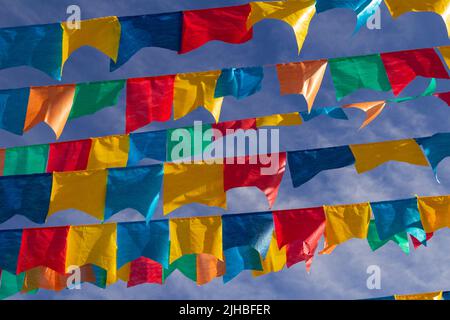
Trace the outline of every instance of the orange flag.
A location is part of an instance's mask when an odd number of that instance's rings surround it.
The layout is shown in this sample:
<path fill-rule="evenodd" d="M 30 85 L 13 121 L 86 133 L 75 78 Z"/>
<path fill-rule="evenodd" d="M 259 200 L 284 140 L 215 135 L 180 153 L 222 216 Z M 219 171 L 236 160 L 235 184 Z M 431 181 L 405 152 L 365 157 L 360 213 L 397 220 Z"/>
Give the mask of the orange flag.
<path fill-rule="evenodd" d="M 368 125 L 369 124 L 378 117 L 378 115 L 382 112 L 386 105 L 386 101 L 380 100 L 382 101 L 365 102 L 350 104 L 343 106 L 343 108 L 356 108 L 361 110 L 365 112 L 366 114 L 366 119 L 363 123 L 360 128 L 361 129 Z"/>
<path fill-rule="evenodd" d="M 197 264 L 197 285 L 203 285 L 210 282 L 217 277 L 221 277 L 225 272 L 225 263 L 214 256 L 209 254 L 198 254 L 196 258 Z"/>
<path fill-rule="evenodd" d="M 64 128 L 70 113 L 72 106 L 75 93 L 75 85 L 63 85 L 59 86 L 35 87 L 30 88 L 30 92 L 24 128 L 26 132 L 36 125 L 41 122 L 47 123 L 55 133 L 57 138 L 59 138 Z"/>
<path fill-rule="evenodd" d="M 280 87 L 281 95 L 294 94 L 302 94 L 306 99 L 308 106 L 308 112 L 311 111 L 313 104 L 319 90 L 326 70 L 327 64 L 327 60 L 318 60 L 314 61 L 310 61 L 291 63 L 277 65 L 277 71 Z"/>

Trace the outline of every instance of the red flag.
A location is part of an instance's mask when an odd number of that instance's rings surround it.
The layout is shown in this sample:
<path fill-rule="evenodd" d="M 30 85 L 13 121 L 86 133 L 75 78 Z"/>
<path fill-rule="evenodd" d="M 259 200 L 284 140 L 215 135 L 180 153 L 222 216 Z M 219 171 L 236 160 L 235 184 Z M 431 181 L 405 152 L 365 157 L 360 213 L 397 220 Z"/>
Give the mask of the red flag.
<path fill-rule="evenodd" d="M 439 57 L 433 48 L 421 49 L 395 52 L 389 53 L 381 53 L 381 57 L 393 90 L 394 95 L 398 95 L 406 86 L 418 76 L 433 78 L 438 78 L 449 79 L 449 76 Z"/>
<path fill-rule="evenodd" d="M 246 42 L 252 38 L 253 34 L 253 28 L 247 29 L 247 20 L 251 11 L 250 3 L 245 5 L 211 9 L 187 11 L 183 11 L 183 20 L 182 43 L 180 53 L 186 53 L 199 47 L 212 40 L 218 40 L 229 43 L 237 44 Z"/>
<path fill-rule="evenodd" d="M 229 130 L 233 130 L 235 131 L 241 129 L 245 131 L 251 129 L 256 130 L 256 118 L 251 118 L 253 119 L 248 119 L 231 121 L 223 122 L 215 124 L 212 124 L 212 128 L 220 131 L 222 136 L 225 136 L 227 133 L 227 129 Z M 214 136 L 215 140 L 216 140 L 221 137 Z"/>
<path fill-rule="evenodd" d="M 447 92 L 443 93 L 436 93 L 433 95 L 439 98 L 445 102 L 446 102 L 449 107 L 450 105 L 450 92 Z"/>
<path fill-rule="evenodd" d="M 145 78 L 127 79 L 127 86 L 126 111 L 126 133 L 136 130 L 154 121 L 167 121 L 171 119 L 175 75 L 169 75 L 167 76 L 151 77 Z"/>
<path fill-rule="evenodd" d="M 274 221 L 277 238 L 278 247 L 281 248 L 287 245 L 287 266 L 289 267 L 304 260 L 308 271 L 311 265 L 312 259 L 317 248 L 320 239 L 324 233 L 326 222 L 323 207 L 316 207 L 316 208 L 276 211 L 273 212 Z"/>
<path fill-rule="evenodd" d="M 416 249 L 420 247 L 423 243 L 422 243 L 413 236 L 411 236 L 412 241 L 414 246 L 414 249 Z M 430 240 L 433 236 L 434 235 L 431 231 L 431 233 L 426 233 L 426 241 Z"/>
<path fill-rule="evenodd" d="M 50 144 L 48 164 L 47 165 L 47 172 L 53 172 L 85 170 L 87 167 L 91 146 L 91 139 L 85 139 L 87 140 L 69 141 L 70 142 L 54 143 Z"/>
<path fill-rule="evenodd" d="M 233 188 L 244 187 L 249 187 L 253 186 L 258 188 L 265 193 L 271 208 L 276 199 L 281 181 L 286 168 L 286 153 L 280 153 L 278 154 L 269 154 L 267 159 L 271 160 L 269 164 L 263 164 L 261 160 L 261 155 L 255 156 L 249 156 L 237 158 L 234 159 L 234 163 L 230 164 L 230 158 L 226 159 L 224 166 L 224 190 L 226 191 Z M 270 169 L 266 173 L 266 169 Z"/>
<path fill-rule="evenodd" d="M 162 284 L 163 272 L 162 265 L 148 258 L 141 257 L 131 262 L 130 267 L 130 271 L 129 280 L 126 287 L 131 287 L 146 283 L 153 283 Z"/>
<path fill-rule="evenodd" d="M 17 266 L 17 274 L 40 266 L 49 268 L 61 274 L 65 274 L 66 255 L 67 243 L 67 238 L 70 226 L 65 227 L 42 228 L 32 229 L 23 229 L 21 246 Z"/>

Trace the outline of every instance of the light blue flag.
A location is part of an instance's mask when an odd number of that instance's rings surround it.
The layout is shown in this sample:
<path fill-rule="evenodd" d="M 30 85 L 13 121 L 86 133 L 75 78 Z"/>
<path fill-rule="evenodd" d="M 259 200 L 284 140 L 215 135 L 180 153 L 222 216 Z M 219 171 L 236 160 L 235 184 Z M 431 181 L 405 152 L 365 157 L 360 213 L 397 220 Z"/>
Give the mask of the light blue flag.
<path fill-rule="evenodd" d="M 111 71 L 114 71 L 125 63 L 136 53 L 143 48 L 148 47 L 156 47 L 179 51 L 181 44 L 182 22 L 182 13 L 179 12 L 125 17 L 119 18 L 121 26 L 121 36 L 117 63 L 111 60 L 110 67 Z"/>
<path fill-rule="evenodd" d="M 376 11 L 381 4 L 381 0 L 316 0 L 316 9 L 317 13 L 320 13 L 329 10 L 337 8 L 347 8 L 353 10 L 357 15 L 357 25 L 355 29 L 355 32 L 359 30 Z"/>
<path fill-rule="evenodd" d="M 430 137 L 416 139 L 416 142 L 422 147 L 425 154 L 434 172 L 435 176 L 438 181 L 437 168 L 440 162 L 445 158 L 450 156 L 450 133 L 438 133 Z"/>
<path fill-rule="evenodd" d="M 307 122 L 321 115 L 323 115 L 327 116 L 331 118 L 342 120 L 348 120 L 348 118 L 345 112 L 339 107 L 326 107 L 324 108 L 320 108 L 312 109 L 310 113 L 306 112 L 300 112 L 300 114 L 302 118 L 305 122 Z"/>
<path fill-rule="evenodd" d="M 422 225 L 416 197 L 411 199 L 377 202 L 370 203 L 375 220 L 378 235 L 381 240 L 389 239 L 397 234 L 405 231 L 413 236 L 422 243 L 425 243 L 426 239 L 426 235 Z"/>
<path fill-rule="evenodd" d="M 257 250 L 263 258 L 266 256 L 271 240 L 274 227 L 272 213 L 270 212 L 265 212 L 261 213 L 257 213 L 226 215 L 222 216 L 223 250 L 237 247 L 248 246 Z"/>
<path fill-rule="evenodd" d="M 134 133 L 130 134 L 130 143 L 128 161 L 127 166 L 132 166 L 138 164 L 141 160 L 146 159 L 152 159 L 160 161 L 166 161 L 166 150 L 167 130 L 162 130 L 160 131 L 154 131 L 139 133 Z"/>
<path fill-rule="evenodd" d="M 145 257 L 153 260 L 161 264 L 164 268 L 168 269 L 169 253 L 169 231 L 168 220 L 161 220 L 159 221 L 153 221 L 147 224 L 143 222 L 139 222 L 121 223 L 117 224 L 117 243 L 118 247 L 117 256 L 117 262 L 118 268 L 140 257 Z"/>
<path fill-rule="evenodd" d="M 52 174 L 38 174 L 0 177 L 0 223 L 4 222 L 16 215 L 21 215 L 36 223 L 45 223 L 49 207 L 52 184 Z"/>
<path fill-rule="evenodd" d="M 244 68 L 237 68 L 223 69 L 216 85 L 215 94 L 216 98 L 228 96 L 233 96 L 239 99 L 252 95 L 261 90 L 261 84 L 264 76 L 263 67 L 248 67 Z"/>
<path fill-rule="evenodd" d="M 22 88 L 24 89 L 0 90 L 0 128 L 10 132 L 18 135 L 22 135 L 24 126 L 27 109 L 29 94 L 29 88 Z"/>
<path fill-rule="evenodd" d="M 110 169 L 108 170 L 107 187 L 104 218 L 105 220 L 124 209 L 132 208 L 140 212 L 146 219 L 146 221 L 150 221 L 158 204 L 163 176 L 163 164 L 157 164 L 157 165 L 137 167 Z"/>
<path fill-rule="evenodd" d="M 248 246 L 243 246 L 239 247 L 235 247 L 224 250 L 225 261 L 226 265 L 226 271 L 223 277 L 224 284 L 228 282 L 238 275 L 238 274 L 244 270 L 251 270 L 262 271 L 263 269 L 259 252 L 253 248 Z"/>
<path fill-rule="evenodd" d="M 336 147 L 288 152 L 288 160 L 289 168 L 293 185 L 296 188 L 310 180 L 315 176 L 322 171 L 340 168 L 352 165 L 356 162 L 353 154 L 348 146 L 339 146 L 341 147 Z"/>
<path fill-rule="evenodd" d="M 4 270 L 15 274 L 17 267 L 17 263 L 21 245 L 22 234 L 22 230 L 0 230 L 0 270 Z"/>
<path fill-rule="evenodd" d="M 62 48 L 62 37 L 63 31 L 60 24 L 45 24 L 47 25 L 26 26 L 0 29 L 0 69 L 23 66 L 30 66 L 42 71 L 55 79 L 61 80 Z"/>

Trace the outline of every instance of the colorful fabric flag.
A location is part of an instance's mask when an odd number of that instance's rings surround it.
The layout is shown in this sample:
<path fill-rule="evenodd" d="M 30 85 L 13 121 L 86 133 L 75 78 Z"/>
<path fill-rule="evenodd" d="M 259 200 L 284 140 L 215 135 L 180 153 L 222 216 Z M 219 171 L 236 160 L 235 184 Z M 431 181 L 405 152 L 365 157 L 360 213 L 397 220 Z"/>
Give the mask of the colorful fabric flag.
<path fill-rule="evenodd" d="M 163 220 L 159 221 L 152 221 L 148 223 L 142 222 L 137 222 L 121 223 L 117 225 L 117 244 L 118 248 L 117 259 L 117 267 L 120 268 L 129 262 L 131 262 L 141 257 L 152 259 L 167 268 L 169 259 L 169 231 L 168 220 Z"/>
<path fill-rule="evenodd" d="M 113 284 L 116 280 L 116 251 L 117 235 L 116 224 L 104 224 L 100 225 L 78 226 L 71 226 L 69 231 L 67 243 L 66 270 L 71 266 L 83 266 L 87 264 L 92 264 L 101 268 L 107 271 L 107 284 Z"/>
<path fill-rule="evenodd" d="M 49 151 L 49 145 L 45 144 L 41 144 L 39 145 L 24 146 L 9 148 L 6 149 L 5 154 L 4 166 L 3 175 L 16 175 L 29 174 L 42 173 L 46 172 L 47 162 Z"/>
<path fill-rule="evenodd" d="M 375 12 L 379 7 L 381 3 L 381 0 L 317 0 L 316 5 L 317 14 L 318 13 L 337 8 L 347 8 L 353 10 L 357 15 L 357 24 L 355 32 L 361 28 Z"/>
<path fill-rule="evenodd" d="M 53 185 L 51 193 L 50 207 L 48 211 L 48 217 L 59 211 L 71 209 L 75 209 L 86 213 L 100 220 L 104 218 L 106 192 L 107 176 L 107 170 L 99 170 L 97 171 L 79 171 L 71 172 L 53 173 Z"/>
<path fill-rule="evenodd" d="M 227 160 L 224 166 L 224 190 L 227 191 L 234 188 L 245 187 L 256 187 L 262 191 L 266 196 L 270 207 L 272 207 L 277 197 L 280 184 L 285 171 L 286 163 L 286 153 L 274 154 L 266 155 L 267 159 L 262 159 L 262 155 L 256 156 L 249 156 L 238 158 L 230 164 Z"/>
<path fill-rule="evenodd" d="M 438 93 L 432 94 L 435 96 L 439 98 L 445 102 L 446 102 L 449 107 L 450 105 L 450 92 L 447 92 L 443 93 Z"/>
<path fill-rule="evenodd" d="M 223 232 L 223 248 L 224 250 L 237 247 L 251 247 L 257 250 L 262 257 L 265 257 L 269 248 L 272 235 L 274 228 L 272 214 L 271 212 L 262 212 L 264 213 L 236 214 L 222 216 Z"/>
<path fill-rule="evenodd" d="M 92 144 L 89 157 L 87 169 L 89 170 L 109 168 L 118 167 L 125 167 L 127 163 L 128 159 L 129 145 L 129 135 L 118 135 L 116 136 L 108 136 L 96 138 L 92 138 Z"/>
<path fill-rule="evenodd" d="M 238 99 L 241 99 L 252 95 L 261 90 L 262 82 L 264 75 L 263 67 L 247 67 L 243 68 L 233 68 L 223 69 L 216 85 L 214 98 L 229 96 L 233 96 Z"/>
<path fill-rule="evenodd" d="M 163 282 L 170 276 L 173 271 L 178 270 L 185 276 L 189 279 L 195 282 L 197 281 L 197 272 L 196 268 L 197 264 L 197 254 L 188 254 L 190 255 L 185 255 L 170 264 L 168 269 L 163 269 Z"/>
<path fill-rule="evenodd" d="M 324 206 L 324 210 L 326 217 L 326 225 L 325 232 L 326 246 L 325 251 L 329 248 L 343 243 L 353 238 L 367 239 L 368 228 L 371 216 L 371 210 L 368 203 L 360 203 L 362 204 L 357 204 L 333 206 Z"/>
<path fill-rule="evenodd" d="M 59 273 L 65 274 L 65 269 L 67 242 L 67 238 L 70 227 L 53 227 L 49 228 L 23 229 L 23 232 L 20 251 L 17 268 L 17 274 L 24 272 L 37 267 L 47 267 Z"/>
<path fill-rule="evenodd" d="M 128 133 L 145 126 L 154 121 L 167 121 L 171 119 L 175 76 L 170 75 L 168 76 L 128 79 L 127 84 L 126 113 L 126 132 Z"/>
<path fill-rule="evenodd" d="M 375 220 L 375 222 L 380 239 L 385 240 L 390 238 L 397 234 L 405 231 L 413 236 L 421 242 L 425 241 L 426 237 L 421 221 L 416 198 L 411 198 L 411 199 L 377 202 L 370 203 Z"/>
<path fill-rule="evenodd" d="M 2 270 L 0 279 L 0 300 L 10 297 L 18 293 L 22 290 L 25 274 L 15 275 L 15 273 L 11 273 L 4 270 Z"/>
<path fill-rule="evenodd" d="M 422 242 L 421 242 L 414 237 L 415 236 L 411 236 L 411 241 L 412 239 L 413 246 L 415 250 L 422 246 L 422 245 L 427 246 L 428 241 L 432 238 L 434 234 L 432 233 L 426 233 L 426 240 Z"/>
<path fill-rule="evenodd" d="M 342 120 L 348 120 L 348 118 L 346 114 L 342 109 L 341 107 L 327 107 L 323 108 L 320 108 L 311 110 L 311 112 L 300 112 L 300 116 L 302 117 L 303 121 L 307 122 L 321 115 L 324 115 L 331 118 Z"/>
<path fill-rule="evenodd" d="M 3 176 L 4 166 L 5 162 L 5 158 L 6 150 L 4 149 L 0 149 L 0 176 Z"/>
<path fill-rule="evenodd" d="M 217 123 L 220 116 L 223 98 L 214 98 L 216 84 L 221 72 L 220 70 L 218 71 L 212 71 L 193 73 L 181 74 L 177 74 L 175 78 L 173 106 L 174 110 L 174 120 L 178 120 L 199 107 L 202 106 L 212 114 Z"/>
<path fill-rule="evenodd" d="M 162 265 L 150 259 L 143 257 L 141 257 L 131 262 L 130 266 L 130 270 L 129 279 L 127 283 L 127 287 L 133 287 L 142 284 L 147 283 L 151 283 L 162 284 L 163 273 L 163 269 Z"/>
<path fill-rule="evenodd" d="M 255 249 L 249 246 L 241 246 L 239 247 L 234 247 L 224 250 L 225 264 L 226 264 L 225 269 L 226 271 L 223 277 L 224 284 L 230 281 L 234 278 L 241 272 L 245 270 L 263 271 L 263 268 L 259 252 Z M 271 240 L 272 234 L 270 238 Z"/>
<path fill-rule="evenodd" d="M 283 21 L 290 25 L 292 27 L 296 37 L 298 53 L 300 53 L 307 34 L 308 33 L 309 25 L 316 12 L 314 0 L 302 0 L 300 1 L 283 1 L 261 2 L 251 2 L 251 12 L 247 24 L 250 27 L 262 20 L 267 19 L 275 19 Z"/>
<path fill-rule="evenodd" d="M 75 94 L 72 108 L 68 119 L 74 119 L 83 116 L 93 114 L 102 109 L 111 106 L 117 105 L 118 98 L 125 85 L 125 80 L 114 80 L 112 81 L 80 83 L 76 85 Z"/>
<path fill-rule="evenodd" d="M 121 28 L 120 42 L 117 60 L 117 62 L 111 61 L 109 70 L 114 71 L 124 64 L 141 49 L 147 47 L 156 47 L 179 51 L 181 42 L 182 20 L 182 12 L 172 12 L 170 13 L 156 14 L 125 17 L 120 17 L 119 21 Z"/>
<path fill-rule="evenodd" d="M 266 116 L 256 118 L 256 127 L 258 128 L 266 126 L 294 126 L 301 125 L 302 123 L 302 119 L 297 111 L 292 113 L 282 114 L 277 114 Z"/>
<path fill-rule="evenodd" d="M 36 87 L 31 87 L 28 102 L 27 110 L 24 127 L 24 132 L 29 130 L 41 122 L 44 122 L 52 128 L 57 138 L 61 135 L 70 114 L 74 99 L 75 93 L 75 85 L 62 85 L 58 86 Z"/>
<path fill-rule="evenodd" d="M 0 90 L 0 128 L 12 133 L 19 135 L 22 135 L 27 111 L 28 100 L 30 92 L 30 88 L 22 88 L 24 89 Z M 1 29 L 0 31 L 0 40 L 1 38 Z M 1 49 L 1 43 L 0 46 Z"/>
<path fill-rule="evenodd" d="M 423 293 L 419 294 L 401 295 L 394 295 L 396 301 L 397 300 L 443 300 L 443 292 L 441 291 L 436 291 L 438 292 Z"/>
<path fill-rule="evenodd" d="M 381 54 L 381 58 L 385 67 L 387 75 L 393 90 L 394 95 L 398 95 L 406 86 L 418 76 L 433 78 L 439 78 L 448 79 L 450 78 L 446 70 L 439 57 L 433 48 L 424 48 L 426 49 L 421 49 L 384 53 Z"/>
<path fill-rule="evenodd" d="M 245 5 L 200 10 L 184 11 L 183 14 L 182 40 L 180 54 L 186 53 L 200 47 L 210 41 L 216 40 L 234 44 L 239 44 L 244 43 L 252 39 L 253 33 L 252 27 L 247 29 L 247 21 L 252 7 L 248 4 L 243 4 Z"/>
<path fill-rule="evenodd" d="M 166 129 L 161 131 L 153 131 L 140 133 L 130 134 L 129 137 L 129 150 L 127 166 L 132 166 L 138 164 L 142 160 L 148 158 L 160 161 L 166 161 L 166 149 L 167 133 Z"/>
<path fill-rule="evenodd" d="M 215 279 L 215 278 L 223 276 L 225 272 L 225 263 L 216 257 L 212 255 L 206 254 L 198 254 L 196 258 L 197 266 L 197 271 L 196 282 L 198 286 L 203 285 L 208 283 Z"/>
<path fill-rule="evenodd" d="M 66 22 L 60 23 L 63 30 L 62 45 L 62 53 L 61 74 L 65 63 L 73 52 L 84 46 L 90 46 L 95 48 L 109 57 L 115 62 L 117 61 L 121 31 L 121 26 L 118 18 L 114 16 L 111 16 L 79 21 L 79 28 L 75 28 Z"/>
<path fill-rule="evenodd" d="M 251 119 L 236 120 L 223 122 L 212 124 L 211 128 L 220 131 L 220 136 L 217 136 L 215 131 L 214 134 L 214 140 L 216 140 L 228 134 L 233 134 L 238 130 L 256 130 L 256 119 L 254 118 L 249 118 Z"/>
<path fill-rule="evenodd" d="M 366 118 L 360 128 L 361 129 L 365 127 L 378 117 L 384 109 L 386 105 L 386 101 L 382 100 L 378 101 L 366 102 L 359 103 L 356 103 L 350 104 L 343 106 L 344 109 L 353 108 L 355 108 L 365 112 L 366 114 Z"/>
<path fill-rule="evenodd" d="M 226 208 L 226 194 L 224 190 L 224 173 L 223 164 L 210 164 L 202 162 L 198 163 L 185 164 L 181 163 L 164 163 L 163 193 L 163 211 L 165 215 L 182 206 L 192 203 L 199 203 L 210 206 L 216 206 L 222 208 Z"/>
<path fill-rule="evenodd" d="M 296 62 L 294 63 L 280 64 L 276 65 L 278 78 L 280 85 L 280 89 L 281 95 L 294 94 L 301 94 L 304 96 L 308 106 L 308 112 L 311 112 L 315 99 L 320 88 L 328 64 L 327 60 L 317 60 L 315 61 Z"/>
<path fill-rule="evenodd" d="M 201 160 L 207 147 L 210 146 L 213 141 L 213 135 L 211 131 L 211 125 L 207 124 L 202 125 L 195 125 L 191 127 L 179 128 L 171 129 L 167 130 L 167 141 L 166 145 L 167 153 L 167 161 L 177 161 L 183 159 L 192 159 L 196 156 L 199 156 Z"/>
<path fill-rule="evenodd" d="M 407 12 L 434 12 L 437 14 L 441 15 L 446 25 L 448 33 L 450 37 L 450 15 L 448 14 L 449 10 L 449 4 L 447 0 L 385 0 L 385 3 L 391 14 L 395 18 L 396 18 Z"/>
<path fill-rule="evenodd" d="M 60 24 L 46 24 L 44 25 L 27 26 L 8 28 L 2 28 L 0 31 L 0 69 L 22 66 L 30 66 L 44 72 L 51 77 L 58 80 L 61 80 L 62 43 L 62 29 Z"/>
<path fill-rule="evenodd" d="M 404 139 L 406 140 L 387 141 L 374 143 L 354 145 L 349 146 L 356 160 L 355 167 L 359 174 L 372 170 L 385 163 L 391 161 L 395 161 L 408 163 L 421 166 L 427 166 L 429 165 L 427 160 L 419 146 L 414 139 Z"/>
<path fill-rule="evenodd" d="M 357 90 L 365 88 L 380 91 L 388 91 L 392 89 L 381 58 L 379 54 L 374 54 L 372 55 L 340 58 L 330 59 L 329 62 L 332 78 L 336 92 L 336 97 L 338 101 Z"/>
<path fill-rule="evenodd" d="M 442 228 L 450 227 L 450 196 L 437 196 L 433 197 L 418 197 L 418 206 L 421 218 L 421 221 L 424 228 L 425 232 L 430 233 L 434 232 Z"/>
<path fill-rule="evenodd" d="M 372 251 L 376 251 L 390 241 L 395 242 L 401 249 L 405 254 L 409 254 L 410 250 L 408 236 L 406 232 L 401 232 L 385 240 L 381 240 L 378 234 L 376 225 L 374 220 L 371 220 L 369 226 L 368 234 L 367 239 L 369 245 Z"/>
<path fill-rule="evenodd" d="M 52 174 L 36 174 L 34 175 L 29 175 L 5 177 L 0 177 L 0 223 L 4 222 L 16 215 L 21 215 L 36 223 L 44 223 L 46 218 L 49 207 L 50 196 L 52 188 Z"/>
<path fill-rule="evenodd" d="M 311 264 L 320 239 L 324 233 L 326 222 L 325 214 L 322 207 L 313 208 L 281 211 L 274 211 L 273 216 L 277 238 L 278 248 L 282 248 L 287 245 L 287 266 L 289 267 L 301 261 L 305 261 L 307 270 L 310 270 Z"/>
<path fill-rule="evenodd" d="M 268 252 L 265 258 L 260 257 L 262 267 L 262 271 L 252 271 L 253 276 L 256 277 L 264 275 L 270 273 L 274 272 L 278 272 L 282 270 L 286 264 L 286 247 L 279 248 L 277 244 L 277 239 L 276 234 L 274 231 L 271 241 Z"/>
<path fill-rule="evenodd" d="M 184 255 L 191 254 L 210 254 L 223 261 L 222 242 L 222 220 L 220 216 L 211 216 L 209 217 L 196 217 L 171 219 L 169 222 L 170 248 L 170 256 L 169 261 L 172 263 Z"/>
<path fill-rule="evenodd" d="M 17 264 L 19 257 L 22 235 L 23 230 L 0 230 L 0 270 L 2 270 L 1 274 L 7 271 L 7 272 L 15 274 L 17 270 Z"/>
<path fill-rule="evenodd" d="M 427 158 L 433 170 L 437 179 L 437 167 L 441 161 L 450 155 L 450 133 L 438 133 L 430 137 L 417 139 L 416 138 L 417 143 L 422 147 Z"/>
<path fill-rule="evenodd" d="M 84 139 L 86 140 L 71 141 L 58 143 L 54 143 L 50 144 L 49 149 L 49 153 L 47 167 L 47 172 L 53 172 L 72 171 L 85 170 L 87 167 L 91 145 L 91 139 Z"/>
<path fill-rule="evenodd" d="M 448 68 L 450 68 L 450 46 L 441 46 L 436 48 L 438 49 L 438 50 L 441 54 L 445 61 Z"/>
<path fill-rule="evenodd" d="M 322 171 L 341 168 L 355 164 L 355 159 L 351 150 L 348 146 L 342 146 L 340 147 L 335 147 L 300 151 L 288 152 L 288 158 L 289 168 L 293 185 L 296 188 L 310 180 L 315 176 Z"/>
<path fill-rule="evenodd" d="M 150 221 L 156 209 L 159 199 L 163 176 L 163 164 L 157 164 L 157 165 L 138 167 L 111 169 L 108 170 L 107 178 L 105 210 L 104 219 L 109 219 L 112 215 L 125 209 L 132 208 L 136 210 L 147 219 L 145 221 Z"/>

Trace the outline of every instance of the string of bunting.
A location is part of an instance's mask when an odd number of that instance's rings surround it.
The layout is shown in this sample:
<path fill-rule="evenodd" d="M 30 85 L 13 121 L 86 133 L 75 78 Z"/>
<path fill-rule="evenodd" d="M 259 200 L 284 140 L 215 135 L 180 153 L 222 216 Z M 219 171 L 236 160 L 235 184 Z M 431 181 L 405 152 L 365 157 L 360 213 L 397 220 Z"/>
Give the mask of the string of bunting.
<path fill-rule="evenodd" d="M 155 121 L 164 122 L 172 119 L 177 120 L 187 115 L 201 106 L 211 113 L 217 123 L 220 117 L 224 97 L 231 96 L 240 99 L 253 95 L 261 90 L 264 76 L 264 66 L 256 66 L 170 75 L 107 81 L 0 90 L 0 128 L 12 133 L 21 135 L 43 121 L 50 126 L 58 139 L 62 133 L 67 121 L 95 113 L 107 107 L 116 105 L 120 94 L 126 89 L 126 133 L 134 131 Z M 399 95 L 406 86 L 418 76 L 430 78 L 450 79 L 447 71 L 436 50 L 440 52 L 446 62 L 450 64 L 450 46 L 444 47 L 418 49 L 360 56 L 285 63 L 276 65 L 281 95 L 300 94 L 305 97 L 309 112 L 311 112 L 328 64 L 329 65 L 338 100 L 360 89 L 369 89 L 381 91 L 393 91 L 395 96 Z M 377 101 L 347 106 L 359 109 L 367 113 L 368 119 L 364 124 L 366 125 L 380 114 L 387 102 L 402 102 L 412 98 L 408 97 Z M 449 92 L 435 93 L 436 86 L 434 82 L 423 95 L 434 95 L 450 105 Z"/>
<path fill-rule="evenodd" d="M 200 285 L 222 276 L 226 283 L 245 270 L 252 270 L 255 276 L 276 272 L 304 261 L 308 272 L 322 236 L 326 237 L 321 254 L 329 254 L 338 246 L 353 238 L 366 239 L 373 252 L 391 241 L 399 245 L 402 251 L 409 253 L 408 233 L 416 249 L 426 243 L 438 229 L 450 227 L 450 195 L 444 195 L 388 201 L 263 212 L 155 220 L 148 223 L 142 222 L 112 223 L 97 225 L 69 226 L 25 229 L 21 230 L 0 230 L 0 265 L 1 273 L 0 296 L 12 286 L 23 292 L 37 289 L 60 290 L 66 288 L 71 266 L 82 267 L 83 282 L 91 282 L 101 287 L 113 284 L 119 279 L 127 282 L 129 287 L 144 283 L 162 283 L 176 269 Z"/>
<path fill-rule="evenodd" d="M 77 27 L 68 22 L 7 28 L 0 29 L 0 50 L 2 54 L 0 61 L 0 69 L 21 66 L 31 66 L 60 81 L 64 65 L 74 51 L 84 46 L 90 46 L 99 50 L 111 59 L 110 69 L 115 70 L 124 64 L 138 51 L 146 47 L 158 47 L 184 54 L 200 47 L 210 41 L 216 40 L 234 44 L 245 43 L 253 38 L 253 25 L 265 19 L 275 19 L 283 21 L 292 27 L 296 37 L 299 53 L 307 35 L 310 22 L 315 14 L 336 8 L 349 8 L 357 14 L 357 23 L 355 31 L 365 24 L 382 2 L 381 0 L 360 0 L 350 1 L 328 0 L 301 0 L 294 1 L 253 2 L 238 6 L 156 14 L 122 17 L 111 16 L 80 21 Z M 449 3 L 445 0 L 416 0 L 412 1 L 396 0 L 384 0 L 393 18 L 411 11 L 430 11 L 442 15 L 450 35 L 448 15 Z"/>
<path fill-rule="evenodd" d="M 397 294 L 390 296 L 376 298 L 370 299 L 365 299 L 368 300 L 420 300 L 424 301 L 425 300 L 450 300 L 450 291 L 437 291 L 433 292 L 420 293 L 401 295 Z"/>
<path fill-rule="evenodd" d="M 265 193 L 270 209 L 276 200 L 281 182 L 288 162 L 293 187 L 299 187 L 323 171 L 354 165 L 359 174 L 372 170 L 389 161 L 402 162 L 420 166 L 431 166 L 436 175 L 439 162 L 450 155 L 450 133 L 440 133 L 427 137 L 334 147 L 267 154 L 252 155 L 243 157 L 207 159 L 191 162 L 168 162 L 161 164 L 123 168 L 111 168 L 111 160 L 116 165 L 126 166 L 128 155 L 122 150 L 117 153 L 108 153 L 101 144 L 92 154 L 89 160 L 110 169 L 104 169 L 7 176 L 0 177 L 0 223 L 20 214 L 37 223 L 44 223 L 51 215 L 64 210 L 75 209 L 86 213 L 100 220 L 104 220 L 125 209 L 135 209 L 150 222 L 163 190 L 163 211 L 166 215 L 183 206 L 194 203 L 226 209 L 227 205 L 226 191 L 242 187 L 255 187 Z M 146 154 L 140 154 L 133 159 L 144 158 Z M 76 155 L 72 155 L 72 160 L 77 161 Z"/>

